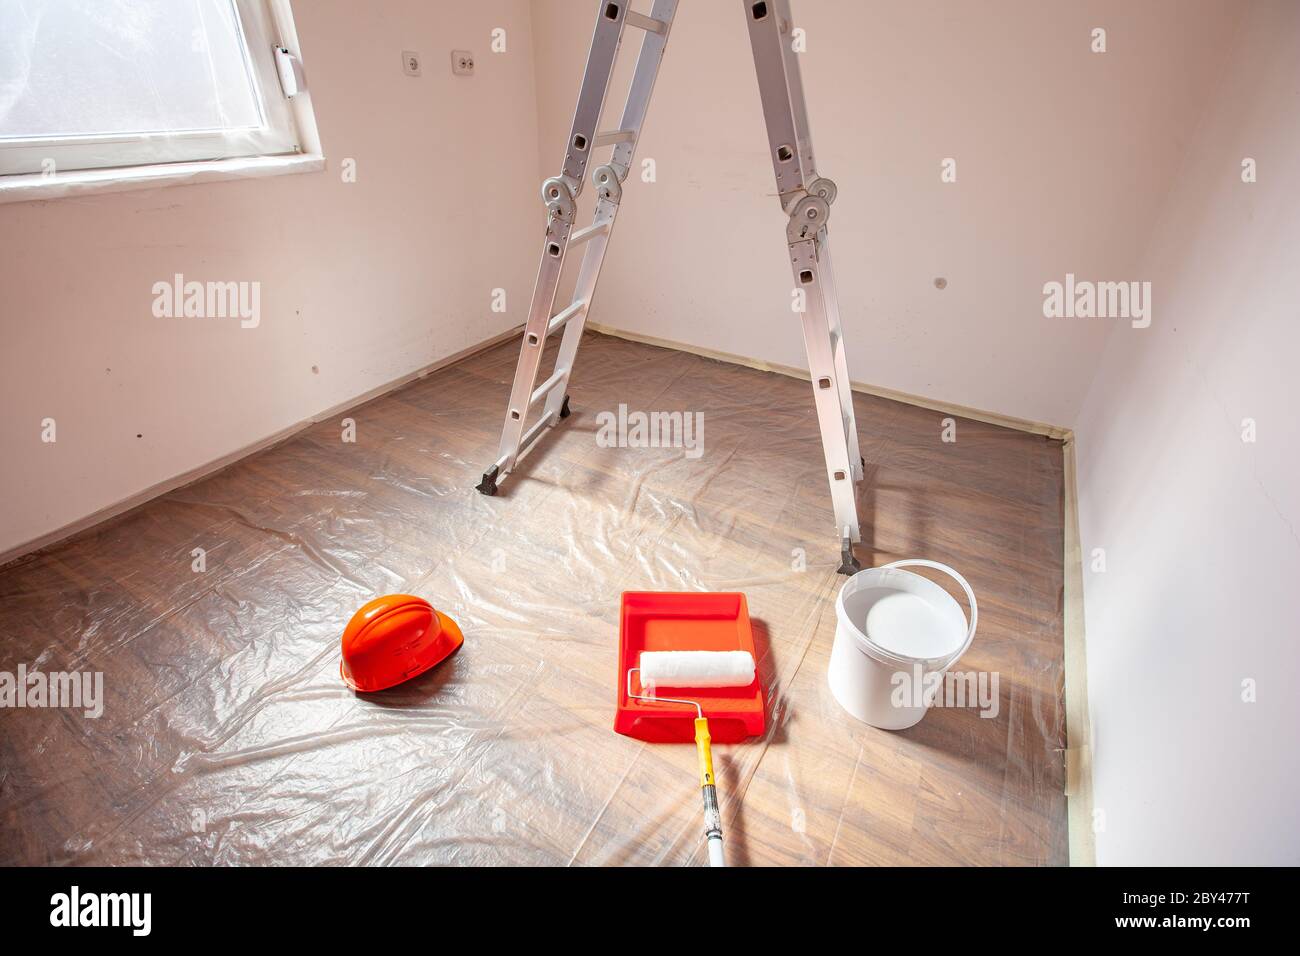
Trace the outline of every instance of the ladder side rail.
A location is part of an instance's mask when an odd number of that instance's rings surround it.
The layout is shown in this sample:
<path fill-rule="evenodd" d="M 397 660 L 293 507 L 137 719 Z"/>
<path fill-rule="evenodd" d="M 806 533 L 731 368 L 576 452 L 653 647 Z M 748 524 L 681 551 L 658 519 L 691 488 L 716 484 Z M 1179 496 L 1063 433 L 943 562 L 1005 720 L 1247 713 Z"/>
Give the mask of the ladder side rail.
<path fill-rule="evenodd" d="M 627 178 L 639 139 L 678 5 L 678 0 L 655 0 L 649 17 L 664 24 L 661 32 L 647 32 L 642 41 L 620 123 L 620 129 L 633 131 L 633 138 L 616 146 L 609 166 L 617 178 L 612 182 L 607 174 L 603 185 L 597 179 L 600 192 L 596 212 L 597 221 L 607 216 L 610 227 L 605 234 L 593 240 L 585 251 L 575 288 L 574 300 L 586 300 L 587 308 L 566 324 L 555 366 L 565 372 L 564 388 L 557 388 L 548 398 L 545 412 L 555 424 L 562 416 L 568 380 L 573 368 L 612 233 L 622 195 L 620 182 Z"/>
<path fill-rule="evenodd" d="M 833 354 L 835 374 L 843 416 L 850 461 L 856 482 L 864 478 L 864 466 L 857 433 L 854 407 L 839 309 L 837 291 L 828 236 L 828 228 L 824 226 L 818 235 L 819 259 L 821 266 L 821 279 Z"/>
<path fill-rule="evenodd" d="M 810 238 L 790 245 L 791 260 L 796 280 L 805 294 L 805 307 L 801 319 L 833 508 L 845 566 L 856 571 L 850 545 L 861 541 L 861 536 L 856 504 L 855 468 L 858 458 L 851 459 L 831 340 L 827 330 L 827 314 L 817 240 Z"/>
<path fill-rule="evenodd" d="M 602 199 L 598 202 L 597 217 L 606 217 L 610 229 L 591 241 L 584 253 L 575 284 L 574 301 L 586 301 L 586 307 L 565 324 L 555 364 L 557 371 L 563 371 L 563 379 L 547 398 L 544 414 L 554 425 L 564 414 L 564 403 L 567 397 L 568 382 L 581 340 L 612 233 L 618 205 Z"/>
<path fill-rule="evenodd" d="M 594 149 L 598 125 L 604 107 L 620 44 L 629 0 L 599 0 L 597 19 L 566 149 L 562 172 L 563 177 L 571 182 L 575 198 L 581 191 L 588 161 Z"/>
<path fill-rule="evenodd" d="M 827 227 L 823 226 L 817 236 L 821 283 L 833 353 L 837 384 L 844 418 L 844 425 L 855 481 L 862 479 L 864 468 L 858 438 L 838 301 L 838 296 L 829 244 Z M 793 124 L 798 145 L 798 158 L 805 188 L 812 186 L 818 179 L 799 56 L 792 44 L 793 17 L 790 0 L 773 0 L 778 22 L 778 32 L 784 35 L 779 45 L 785 74 Z"/>
<path fill-rule="evenodd" d="M 805 298 L 801 321 L 842 557 L 840 573 L 851 573 L 861 567 L 851 549 L 861 538 L 856 499 L 856 483 L 863 473 L 842 339 L 842 330 L 825 226 L 835 194 L 834 184 L 816 175 L 799 63 L 792 47 L 792 21 L 789 0 L 742 0 L 748 25 L 756 73 L 780 201 L 789 218 L 786 237 L 795 282 Z"/>
<path fill-rule="evenodd" d="M 790 0 L 770 0 L 776 9 L 781 36 L 779 46 L 785 75 L 792 120 L 798 149 L 798 157 L 804 184 L 808 184 L 817 178 L 816 165 L 800 65 L 800 55 L 793 49 L 793 17 Z"/>
<path fill-rule="evenodd" d="M 666 25 L 662 33 L 647 33 L 643 40 L 621 118 L 620 129 L 635 131 L 636 137 L 630 142 L 621 143 L 615 148 L 611 164 L 619 174 L 620 180 L 626 180 L 645 119 L 679 0 L 655 0 L 650 14 L 651 18 Z"/>
<path fill-rule="evenodd" d="M 788 0 L 742 0 L 748 25 L 756 75 L 769 143 L 770 155 L 783 208 L 799 195 L 810 181 L 805 168 L 812 164 L 803 158 L 803 152 L 810 152 L 810 145 L 806 140 L 806 128 L 801 131 L 796 122 L 796 111 L 792 103 L 786 59 L 783 50 L 789 45 L 790 11 Z"/>
<path fill-rule="evenodd" d="M 557 219 L 547 225 L 546 246 L 535 283 L 533 296 L 518 359 L 498 450 L 498 459 L 493 466 L 500 472 L 507 472 L 513 467 L 530 406 L 530 400 L 544 348 L 549 322 L 564 264 L 571 224 Z"/>
<path fill-rule="evenodd" d="M 497 480 L 514 467 L 527 421 L 533 392 L 572 232 L 576 195 L 581 191 L 582 181 L 620 45 L 627 3 L 599 3 L 596 23 L 565 156 L 562 176 L 543 183 L 543 197 L 549 211 L 544 247 L 525 326 L 524 335 L 498 449 L 498 459 L 485 475 L 480 490 L 492 494 Z"/>

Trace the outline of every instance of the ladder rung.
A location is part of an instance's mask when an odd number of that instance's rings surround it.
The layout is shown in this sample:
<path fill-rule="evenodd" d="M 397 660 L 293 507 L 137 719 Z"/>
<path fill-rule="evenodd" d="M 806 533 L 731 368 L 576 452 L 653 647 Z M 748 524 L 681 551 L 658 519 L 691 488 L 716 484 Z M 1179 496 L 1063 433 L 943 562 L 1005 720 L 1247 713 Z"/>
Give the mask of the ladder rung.
<path fill-rule="evenodd" d="M 565 370 L 561 369 L 557 369 L 547 380 L 532 393 L 529 404 L 534 404 L 549 394 L 551 390 L 565 378 L 566 374 Z"/>
<path fill-rule="evenodd" d="M 625 16 L 625 25 L 635 27 L 657 34 L 665 34 L 667 30 L 667 23 L 633 11 L 628 11 Z"/>
<path fill-rule="evenodd" d="M 518 450 L 515 455 L 516 463 L 520 460 L 530 451 L 532 446 L 539 437 L 541 433 L 551 421 L 553 416 L 543 415 L 529 427 L 522 435 L 518 444 Z M 495 461 L 494 465 L 498 470 L 504 469 L 510 457 L 509 455 L 503 455 Z M 505 476 L 503 474 L 498 477 L 498 482 Z"/>
<path fill-rule="evenodd" d="M 636 136 L 636 130 L 616 130 L 612 131 L 598 132 L 594 139 L 594 147 L 599 148 L 603 146 L 611 145 L 624 142 L 632 142 Z"/>
<path fill-rule="evenodd" d="M 585 312 L 587 308 L 587 303 L 585 299 L 581 299 L 574 302 L 568 307 L 550 319 L 548 326 L 548 335 L 563 326 L 574 317 Z"/>
<path fill-rule="evenodd" d="M 532 444 L 549 423 L 548 416 L 543 416 L 529 428 L 521 438 L 517 455 L 517 460 L 525 455 L 531 448 Z"/>
<path fill-rule="evenodd" d="M 591 225 L 578 230 L 571 234 L 569 241 L 570 247 L 587 241 L 592 238 L 599 235 L 606 234 L 610 231 L 610 225 L 609 221 L 603 221 Z"/>

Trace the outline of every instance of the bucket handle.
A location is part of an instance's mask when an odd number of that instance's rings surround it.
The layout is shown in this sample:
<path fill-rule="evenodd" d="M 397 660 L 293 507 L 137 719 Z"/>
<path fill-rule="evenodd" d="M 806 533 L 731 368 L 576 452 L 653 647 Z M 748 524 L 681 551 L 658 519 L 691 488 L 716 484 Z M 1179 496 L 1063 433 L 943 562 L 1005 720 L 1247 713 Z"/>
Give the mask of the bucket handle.
<path fill-rule="evenodd" d="M 881 568 L 900 568 L 912 566 L 926 567 L 943 572 L 948 575 L 959 584 L 967 597 L 969 609 L 968 619 L 969 623 L 967 635 L 961 647 L 946 660 L 941 669 L 945 669 L 960 658 L 969 647 L 975 634 L 978 615 L 978 607 L 974 592 L 964 577 L 954 569 L 941 563 L 924 559 L 905 559 L 886 564 Z"/>

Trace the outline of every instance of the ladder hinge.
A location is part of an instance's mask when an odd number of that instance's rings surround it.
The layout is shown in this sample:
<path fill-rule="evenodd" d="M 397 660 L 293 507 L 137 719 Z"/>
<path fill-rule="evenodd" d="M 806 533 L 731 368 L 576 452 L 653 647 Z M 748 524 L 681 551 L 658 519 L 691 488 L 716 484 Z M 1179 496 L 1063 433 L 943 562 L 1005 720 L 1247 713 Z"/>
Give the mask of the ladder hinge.
<path fill-rule="evenodd" d="M 547 206 L 549 218 L 572 223 L 576 209 L 576 196 L 578 191 L 571 180 L 563 176 L 545 179 L 542 188 L 542 197 Z"/>
<path fill-rule="evenodd" d="M 806 190 L 810 194 L 822 198 L 829 204 L 833 204 L 837 195 L 837 187 L 833 180 L 823 177 L 819 177 L 814 179 L 807 185 Z"/>
<path fill-rule="evenodd" d="M 815 237 L 828 221 L 830 209 L 829 203 L 819 196 L 805 195 L 795 203 L 790 213 L 789 223 L 787 227 L 787 242 L 792 245 Z"/>
<path fill-rule="evenodd" d="M 619 173 L 611 163 L 598 167 L 592 174 L 593 183 L 597 190 L 600 198 L 616 205 L 621 201 L 622 191 Z"/>

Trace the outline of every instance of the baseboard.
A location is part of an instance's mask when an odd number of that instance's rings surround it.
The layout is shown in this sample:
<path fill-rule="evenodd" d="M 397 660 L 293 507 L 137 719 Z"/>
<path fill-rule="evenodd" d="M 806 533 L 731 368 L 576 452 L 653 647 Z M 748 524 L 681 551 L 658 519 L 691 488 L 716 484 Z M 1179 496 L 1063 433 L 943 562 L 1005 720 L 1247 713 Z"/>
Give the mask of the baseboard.
<path fill-rule="evenodd" d="M 851 390 L 955 416 L 988 423 L 1064 441 L 1072 438 L 1072 430 L 1063 427 L 1009 416 L 859 382 L 851 382 Z M 685 352 L 720 361 L 784 375 L 810 382 L 811 376 L 807 370 L 630 331 L 588 321 L 585 327 L 596 332 L 627 340 Z"/>
<path fill-rule="evenodd" d="M 458 361 L 520 335 L 522 326 L 517 326 L 377 387 L 266 437 L 174 477 L 158 483 L 83 518 L 0 553 L 0 568 L 27 555 L 58 543 L 163 495 L 208 477 L 242 459 L 284 442 L 306 428 L 363 404 Z"/>
<path fill-rule="evenodd" d="M 1067 737 L 1065 755 L 1066 759 L 1069 862 L 1076 866 L 1096 866 L 1095 832 L 1093 828 L 1094 795 L 1093 790 L 1091 728 L 1087 694 L 1086 639 L 1083 592 L 1082 556 L 1079 523 L 1077 483 L 1076 444 L 1072 436 L 1063 445 L 1065 494 L 1064 522 L 1065 544 L 1063 616 L 1064 620 L 1064 689 Z"/>
<path fill-rule="evenodd" d="M 1095 842 L 1092 824 L 1093 801 L 1090 726 L 1087 698 L 1086 657 L 1074 434 L 1071 429 L 981 410 L 854 381 L 851 385 L 853 391 L 1063 441 L 1064 525 L 1064 593 L 1063 598 L 1065 702 L 1067 742 L 1062 757 L 1065 763 L 1070 865 L 1095 866 Z M 812 376 L 805 370 L 589 322 L 586 327 L 603 334 L 809 381 Z"/>

